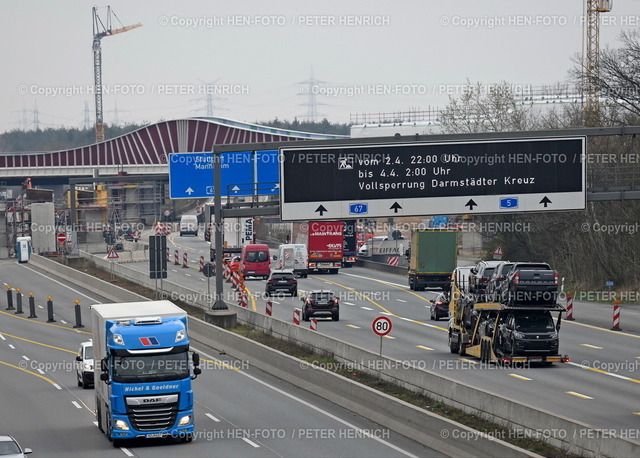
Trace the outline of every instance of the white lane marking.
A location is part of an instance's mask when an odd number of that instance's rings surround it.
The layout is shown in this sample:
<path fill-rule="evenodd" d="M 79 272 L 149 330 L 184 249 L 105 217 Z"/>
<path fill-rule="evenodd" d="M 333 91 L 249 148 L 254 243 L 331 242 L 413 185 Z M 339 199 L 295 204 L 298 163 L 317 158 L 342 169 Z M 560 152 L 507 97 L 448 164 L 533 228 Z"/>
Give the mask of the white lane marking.
<path fill-rule="evenodd" d="M 512 374 L 507 374 L 510 376 L 519 379 L 529 381 L 533 380 L 532 379 L 527 377 L 516 374 L 510 373 Z"/>
<path fill-rule="evenodd" d="M 15 347 L 11 344 L 9 344 L 9 346 L 11 349 L 15 349 Z"/>
<path fill-rule="evenodd" d="M 399 317 L 401 320 L 413 322 L 414 320 L 409 318 L 403 317 Z"/>
<path fill-rule="evenodd" d="M 607 375 L 618 378 L 625 380 L 631 380 L 631 378 L 617 374 L 608 372 L 605 374 Z"/>
<path fill-rule="evenodd" d="M 97 421 L 93 421 L 93 423 L 97 428 L 98 426 L 98 422 Z"/>
<path fill-rule="evenodd" d="M 129 450 L 127 448 L 121 447 L 120 449 L 128 456 L 130 457 L 134 457 L 135 455 Z"/>
<path fill-rule="evenodd" d="M 81 407 L 76 401 L 72 401 L 72 404 L 78 409 L 82 409 L 82 405 Z"/>
<path fill-rule="evenodd" d="M 200 278 L 201 281 L 205 282 L 208 280 L 205 278 Z"/>
<path fill-rule="evenodd" d="M 350 302 L 343 302 L 344 304 L 354 306 L 352 305 L 356 305 L 354 303 Z"/>
<path fill-rule="evenodd" d="M 220 420 L 211 414 L 209 413 L 205 413 L 205 417 L 206 416 L 211 419 L 215 422 L 220 422 Z"/>
<path fill-rule="evenodd" d="M 388 312 L 380 312 L 381 315 L 393 316 L 393 314 Z"/>
<path fill-rule="evenodd" d="M 457 358 L 458 360 L 473 364 L 477 364 L 477 361 L 469 360 L 471 359 L 461 358 Z"/>
<path fill-rule="evenodd" d="M 0 339 L 4 341 L 7 339 L 0 333 Z"/>
<path fill-rule="evenodd" d="M 395 340 L 395 337 L 389 336 L 390 335 L 386 335 L 382 337 L 389 339 L 394 340 Z"/>
<path fill-rule="evenodd" d="M 572 391 L 567 391 L 565 393 L 578 397 L 585 399 L 589 399 L 590 400 L 594 398 L 586 395 L 585 395 Z"/>
<path fill-rule="evenodd" d="M 401 299 L 397 299 L 399 298 L 395 299 L 400 302 L 406 303 L 408 301 Z"/>
<path fill-rule="evenodd" d="M 185 273 L 185 277 L 186 276 L 190 277 L 191 275 L 192 274 Z"/>
<path fill-rule="evenodd" d="M 373 309 L 369 307 L 361 306 L 360 308 L 365 310 L 372 311 Z"/>
<path fill-rule="evenodd" d="M 594 349 L 603 349 L 603 347 L 596 346 L 588 344 L 579 344 L 579 345 Z"/>
<path fill-rule="evenodd" d="M 45 375 L 45 372 L 41 369 L 38 368 L 37 370 L 41 375 Z"/>
<path fill-rule="evenodd" d="M 360 327 L 355 325 L 349 324 L 345 326 L 350 327 L 354 329 L 360 329 Z"/>
<path fill-rule="evenodd" d="M 244 437 L 241 439 L 243 440 L 255 448 L 259 448 L 260 447 L 259 445 Z"/>
<path fill-rule="evenodd" d="M 27 361 L 30 361 L 30 358 L 26 357 L 28 356 L 22 355 L 22 358 Z"/>
<path fill-rule="evenodd" d="M 435 349 L 421 345 L 416 345 L 417 348 L 420 348 L 426 350 L 432 351 Z"/>
<path fill-rule="evenodd" d="M 60 319 L 61 323 L 66 324 L 68 324 L 65 320 L 61 320 Z"/>
<path fill-rule="evenodd" d="M 48 279 L 48 280 L 53 282 L 64 287 L 69 290 L 86 298 L 90 300 L 94 303 L 99 303 L 99 301 L 95 298 L 91 296 L 89 296 L 75 289 L 70 287 L 66 284 L 61 282 L 54 279 L 50 276 L 43 274 L 31 268 L 25 266 L 24 269 L 25 268 L 31 271 Z"/>
<path fill-rule="evenodd" d="M 44 307 L 42 305 L 38 305 L 38 309 L 39 308 L 43 309 Z"/>
<path fill-rule="evenodd" d="M 54 387 L 59 390 L 63 390 L 62 389 L 58 384 L 54 384 Z"/>
<path fill-rule="evenodd" d="M 335 415 L 334 415 L 323 409 L 299 398 L 295 395 L 286 392 L 241 370 L 239 370 L 234 372 L 236 372 L 288 398 L 322 414 L 329 418 L 342 424 L 349 428 L 354 429 L 357 433 L 363 435 L 357 437 L 367 437 L 411 458 L 419 458 L 419 457 L 383 439 L 371 434 L 365 430 Z M 200 350 L 195 350 L 199 353 L 213 360 L 221 361 L 214 357 Z"/>

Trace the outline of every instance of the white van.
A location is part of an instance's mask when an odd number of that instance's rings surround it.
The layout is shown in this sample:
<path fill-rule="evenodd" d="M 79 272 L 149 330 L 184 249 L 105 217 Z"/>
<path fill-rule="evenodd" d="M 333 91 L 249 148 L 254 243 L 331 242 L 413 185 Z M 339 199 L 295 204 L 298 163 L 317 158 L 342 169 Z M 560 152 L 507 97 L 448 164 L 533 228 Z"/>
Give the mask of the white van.
<path fill-rule="evenodd" d="M 180 223 L 180 237 L 187 234 L 191 234 L 197 237 L 198 233 L 198 221 L 196 215 L 182 215 Z"/>
<path fill-rule="evenodd" d="M 304 244 L 283 244 L 279 246 L 278 254 L 276 258 L 277 262 L 277 270 L 292 270 L 294 274 L 306 279 L 308 272 L 308 255 L 307 246 Z"/>

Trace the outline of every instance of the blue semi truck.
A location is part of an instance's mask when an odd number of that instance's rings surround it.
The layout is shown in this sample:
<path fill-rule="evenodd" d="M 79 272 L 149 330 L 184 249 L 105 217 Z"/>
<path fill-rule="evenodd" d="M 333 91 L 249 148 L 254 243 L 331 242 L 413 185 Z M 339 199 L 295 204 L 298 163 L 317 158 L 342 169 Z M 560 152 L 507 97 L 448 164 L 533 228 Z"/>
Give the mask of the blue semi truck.
<path fill-rule="evenodd" d="M 186 313 L 169 300 L 91 305 L 95 369 L 94 377 L 96 396 L 96 414 L 99 429 L 106 434 L 115 447 L 120 447 L 124 439 L 173 437 L 189 443 L 192 439 L 194 431 L 194 397 L 190 381 L 202 372 L 199 366 L 199 355 L 189 351 L 188 321 Z"/>

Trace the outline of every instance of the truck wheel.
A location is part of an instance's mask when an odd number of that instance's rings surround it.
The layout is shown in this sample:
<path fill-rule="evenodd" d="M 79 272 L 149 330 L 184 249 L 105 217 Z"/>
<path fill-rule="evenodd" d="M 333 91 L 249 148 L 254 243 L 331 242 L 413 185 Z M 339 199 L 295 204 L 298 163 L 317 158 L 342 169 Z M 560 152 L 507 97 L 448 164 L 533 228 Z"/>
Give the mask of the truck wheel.
<path fill-rule="evenodd" d="M 82 378 L 82 382 L 81 384 L 83 389 L 88 389 L 90 386 L 89 382 L 87 382 L 85 377 L 83 373 Z"/>
<path fill-rule="evenodd" d="M 80 377 L 78 377 L 77 382 L 77 383 L 79 387 L 83 386 L 83 383 Z"/>
<path fill-rule="evenodd" d="M 460 356 L 466 356 L 466 345 L 462 344 L 462 337 L 460 334 L 458 337 L 458 347 L 459 351 L 458 352 Z"/>
<path fill-rule="evenodd" d="M 454 354 L 458 353 L 459 349 L 459 345 L 457 339 L 455 341 L 452 337 L 452 335 L 453 334 L 449 333 L 449 343 L 450 351 L 453 355 Z"/>

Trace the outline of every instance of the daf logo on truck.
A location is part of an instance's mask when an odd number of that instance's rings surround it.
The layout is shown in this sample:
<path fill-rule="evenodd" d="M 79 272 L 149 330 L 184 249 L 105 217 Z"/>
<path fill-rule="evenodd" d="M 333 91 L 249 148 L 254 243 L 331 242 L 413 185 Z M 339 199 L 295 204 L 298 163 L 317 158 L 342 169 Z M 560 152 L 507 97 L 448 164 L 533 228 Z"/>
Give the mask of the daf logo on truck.
<path fill-rule="evenodd" d="M 141 402 L 146 403 L 157 403 L 162 402 L 162 398 L 145 398 L 141 400 L 143 401 Z"/>

